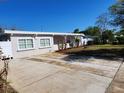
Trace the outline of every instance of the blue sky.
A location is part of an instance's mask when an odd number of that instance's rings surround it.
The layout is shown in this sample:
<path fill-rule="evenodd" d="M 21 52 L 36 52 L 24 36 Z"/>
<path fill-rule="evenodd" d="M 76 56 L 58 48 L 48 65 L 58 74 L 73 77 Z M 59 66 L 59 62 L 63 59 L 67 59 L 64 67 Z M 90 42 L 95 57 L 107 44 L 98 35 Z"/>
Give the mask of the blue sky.
<path fill-rule="evenodd" d="M 115 3 L 116 0 L 0 0 L 0 26 L 11 27 L 16 27 L 23 30 L 37 31 L 52 32 L 71 32 L 76 28 L 80 28 L 81 31 L 89 26 L 95 25 L 93 24 L 95 23 L 97 16 L 107 11 L 108 7 L 114 3 Z"/>

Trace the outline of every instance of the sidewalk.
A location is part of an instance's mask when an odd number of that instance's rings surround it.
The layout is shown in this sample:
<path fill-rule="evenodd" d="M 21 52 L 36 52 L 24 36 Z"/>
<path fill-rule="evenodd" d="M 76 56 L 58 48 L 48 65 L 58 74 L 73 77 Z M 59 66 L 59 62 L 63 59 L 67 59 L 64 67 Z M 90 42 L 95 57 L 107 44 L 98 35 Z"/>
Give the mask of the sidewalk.
<path fill-rule="evenodd" d="M 124 93 L 124 63 L 123 63 L 115 77 L 115 78 L 112 83 L 108 89 L 109 90 L 105 93 Z"/>

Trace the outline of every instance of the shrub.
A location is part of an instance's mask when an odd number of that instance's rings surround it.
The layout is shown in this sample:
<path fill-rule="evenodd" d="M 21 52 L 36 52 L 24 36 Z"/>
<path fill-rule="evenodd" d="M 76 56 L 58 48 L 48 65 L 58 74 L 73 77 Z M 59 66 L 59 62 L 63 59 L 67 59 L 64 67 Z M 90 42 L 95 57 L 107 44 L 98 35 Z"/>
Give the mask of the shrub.
<path fill-rule="evenodd" d="M 76 47 L 80 47 L 79 46 L 80 39 L 76 38 L 75 40 L 76 44 Z"/>
<path fill-rule="evenodd" d="M 118 41 L 118 44 L 124 44 L 124 36 L 118 36 L 120 37 L 116 37 Z"/>
<path fill-rule="evenodd" d="M 100 37 L 94 37 L 93 44 L 101 44 L 101 40 Z"/>
<path fill-rule="evenodd" d="M 94 44 L 93 41 L 89 41 L 88 40 L 87 45 L 93 45 Z"/>

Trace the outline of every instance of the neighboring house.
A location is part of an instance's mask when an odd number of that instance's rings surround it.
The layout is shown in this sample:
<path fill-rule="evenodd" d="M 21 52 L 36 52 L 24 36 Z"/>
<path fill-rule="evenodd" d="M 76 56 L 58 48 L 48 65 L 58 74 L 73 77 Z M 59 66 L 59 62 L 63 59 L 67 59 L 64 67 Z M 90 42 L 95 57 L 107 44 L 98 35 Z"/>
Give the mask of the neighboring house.
<path fill-rule="evenodd" d="M 93 42 L 93 37 L 89 36 L 84 36 L 83 35 L 82 40 L 83 45 L 87 45 L 89 41 L 90 42 Z"/>
<path fill-rule="evenodd" d="M 65 33 L 59 33 L 43 32 L 36 32 L 20 31 L 4 30 L 3 33 L 0 34 L 0 46 L 2 49 L 2 51 L 5 56 L 16 58 L 26 57 L 34 55 L 43 54 L 49 52 L 53 52 L 59 50 L 65 49 L 67 48 L 71 48 L 76 46 L 75 43 L 75 38 L 81 39 L 79 41 L 79 45 L 82 46 L 83 46 L 82 40 L 83 42 L 82 36 L 83 38 L 84 34 Z"/>

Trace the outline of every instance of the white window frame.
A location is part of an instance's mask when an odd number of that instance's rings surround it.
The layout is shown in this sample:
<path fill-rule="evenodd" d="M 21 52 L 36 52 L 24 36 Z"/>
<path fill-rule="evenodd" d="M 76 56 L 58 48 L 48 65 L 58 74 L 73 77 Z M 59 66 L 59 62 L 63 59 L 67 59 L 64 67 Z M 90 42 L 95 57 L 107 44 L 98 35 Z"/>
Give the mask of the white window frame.
<path fill-rule="evenodd" d="M 35 42 L 34 38 L 28 37 L 23 37 L 21 38 L 17 38 L 17 43 L 18 49 L 16 50 L 20 51 L 29 50 L 35 49 Z M 33 41 L 33 48 L 28 48 L 20 49 L 19 44 L 19 40 L 21 39 L 32 39 Z"/>
<path fill-rule="evenodd" d="M 52 46 L 52 42 L 51 37 L 42 37 L 40 38 L 39 39 L 39 48 L 51 48 Z M 48 46 L 41 46 L 41 39 L 46 40 L 44 39 L 49 39 L 50 41 L 50 45 Z"/>

